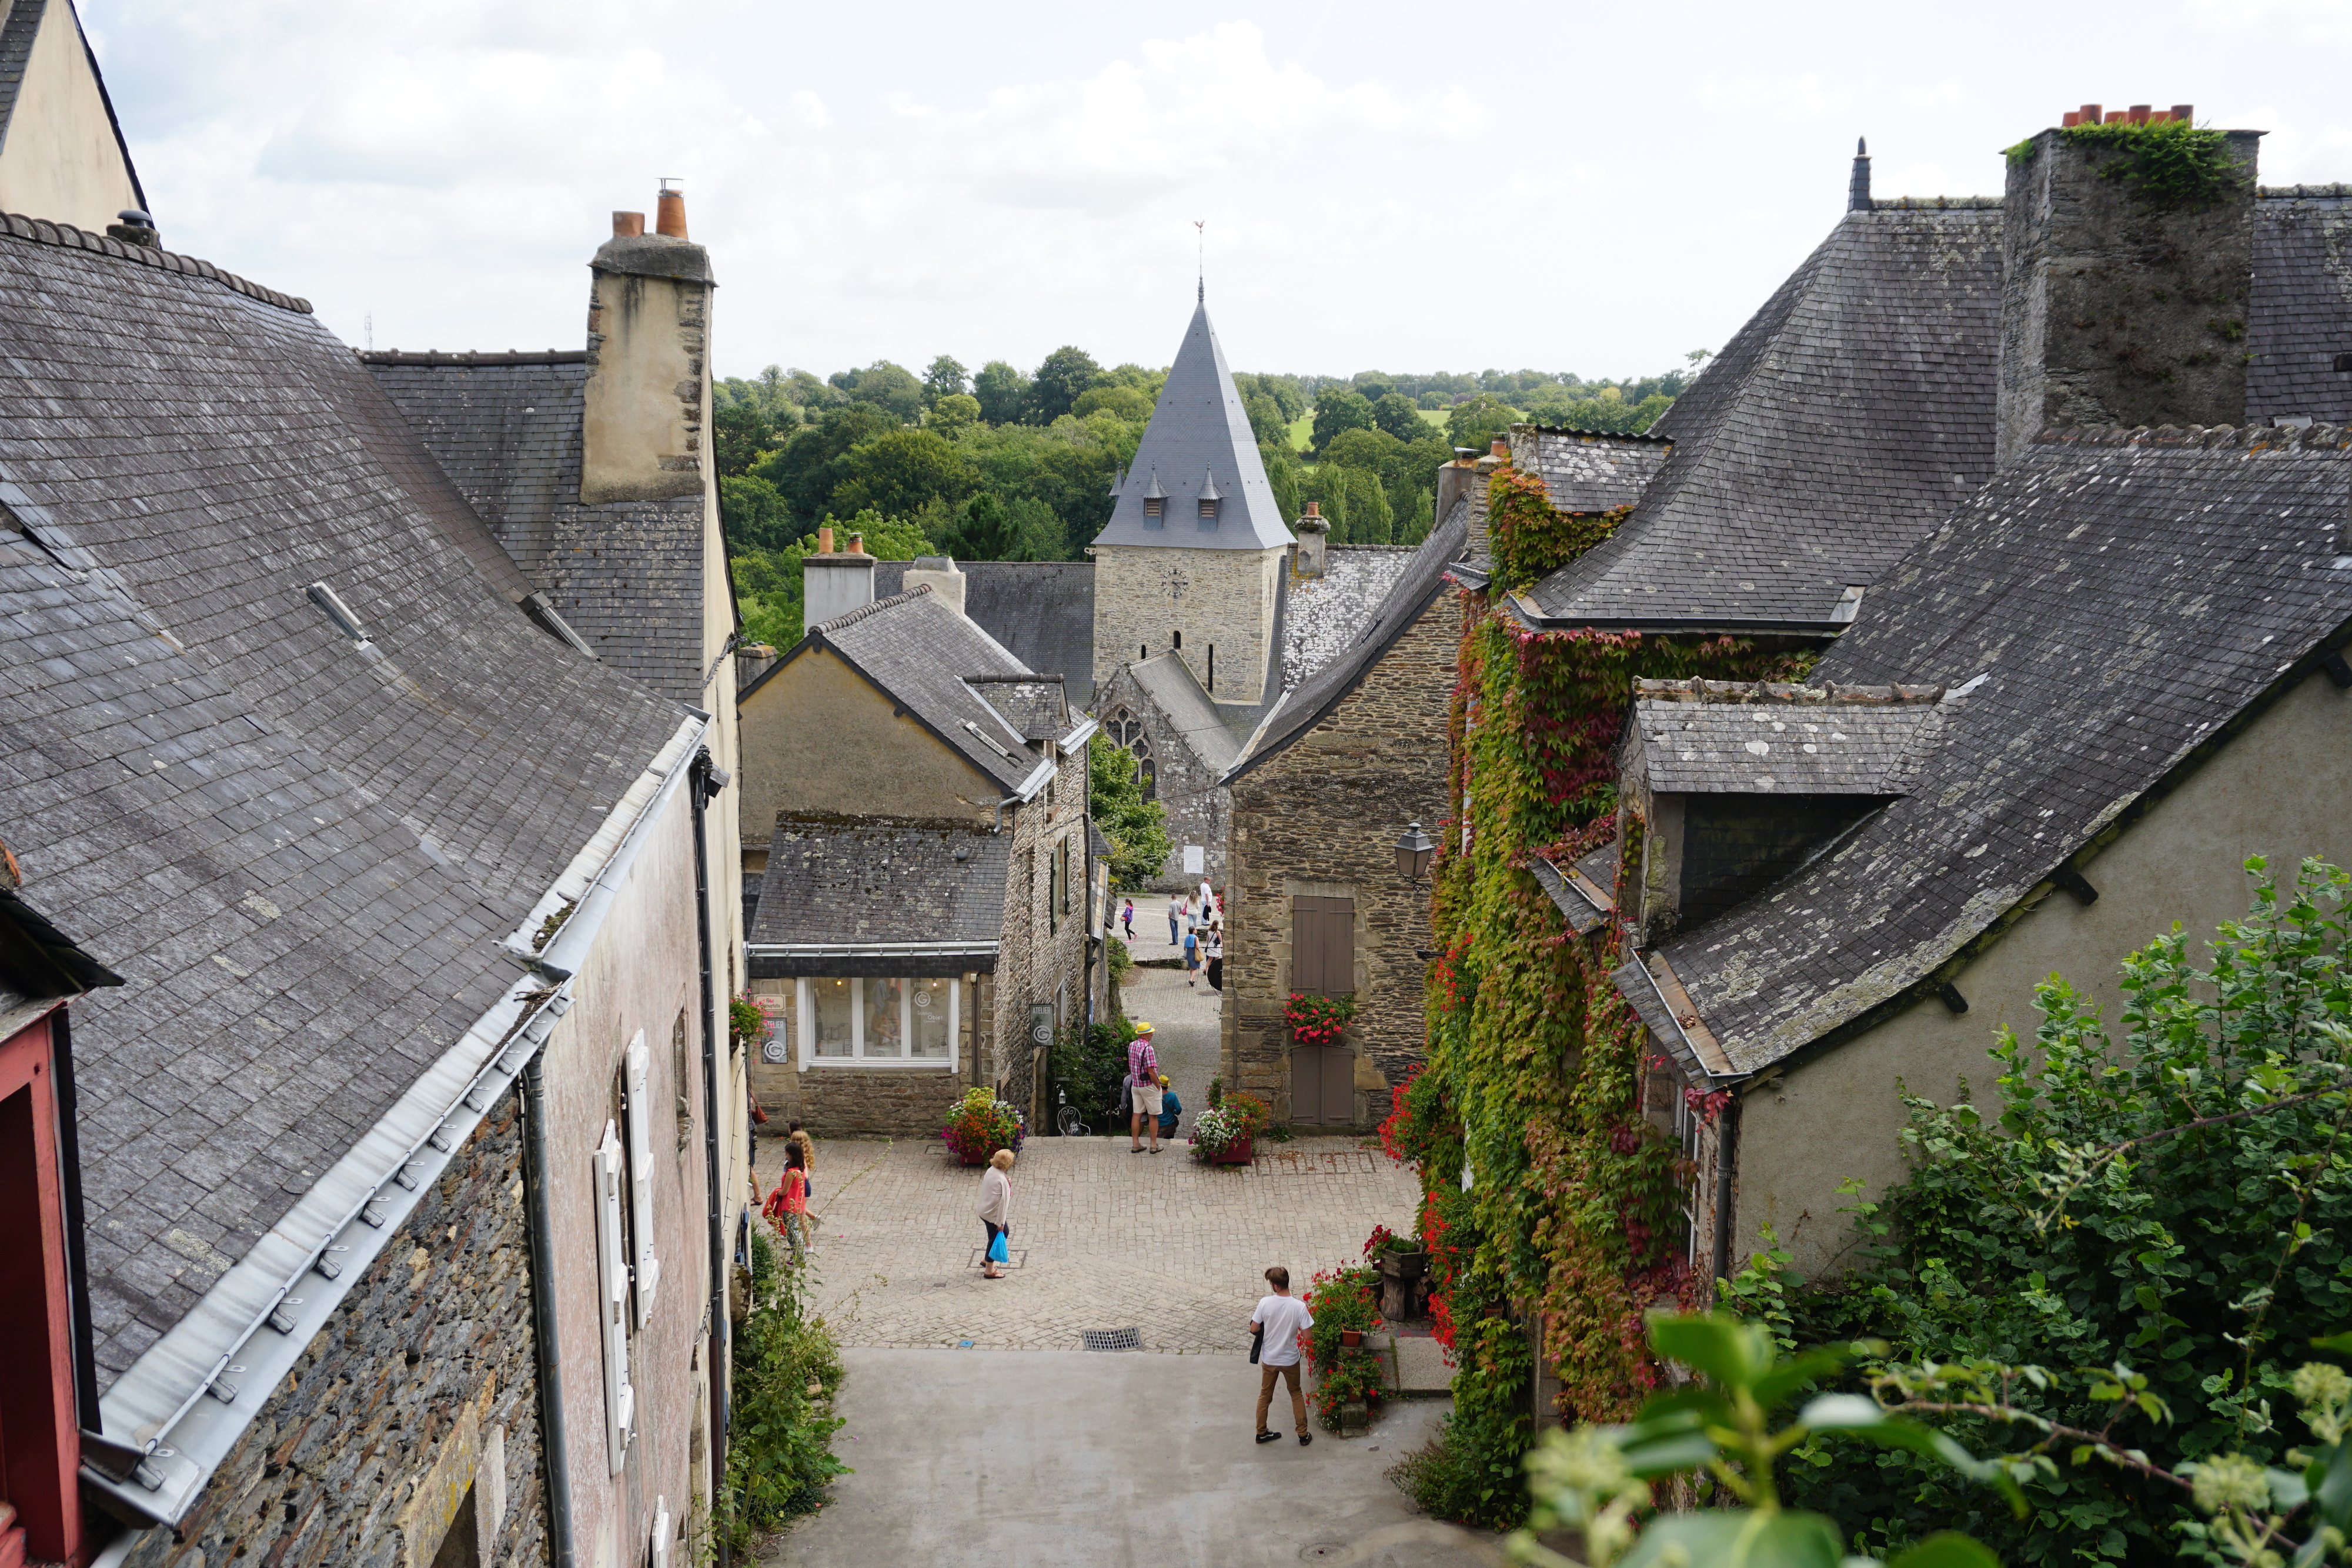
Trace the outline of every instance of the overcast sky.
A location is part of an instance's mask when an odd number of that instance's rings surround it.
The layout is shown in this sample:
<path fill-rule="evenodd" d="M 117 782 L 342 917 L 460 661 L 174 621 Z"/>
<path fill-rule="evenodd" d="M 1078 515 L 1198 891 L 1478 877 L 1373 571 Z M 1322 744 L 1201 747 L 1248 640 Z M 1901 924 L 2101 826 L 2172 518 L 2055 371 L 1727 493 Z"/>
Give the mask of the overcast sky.
<path fill-rule="evenodd" d="M 1999 193 L 2002 148 L 2081 103 L 2194 102 L 2200 121 L 2265 130 L 2264 183 L 2352 181 L 2352 0 L 2145 0 L 2124 8 L 2062 0 L 1935 5 L 1253 4 L 1232 5 L 753 4 L 726 0 L 81 0 L 165 245 L 310 299 L 347 341 L 410 349 L 579 347 L 590 256 L 617 208 L 651 211 L 659 176 L 686 180 L 690 224 L 720 277 L 715 369 L 745 376 L 772 362 L 824 372 L 887 357 L 919 370 L 936 353 L 1031 366 L 1065 341 L 1112 361 L 1168 362 L 1192 305 L 1196 219 L 1204 219 L 1209 300 L 1235 368 L 1313 372 L 1534 367 L 1595 376 L 1653 372 L 1724 340 L 1838 220 L 1855 136 L 1869 136 L 1878 195 Z"/>

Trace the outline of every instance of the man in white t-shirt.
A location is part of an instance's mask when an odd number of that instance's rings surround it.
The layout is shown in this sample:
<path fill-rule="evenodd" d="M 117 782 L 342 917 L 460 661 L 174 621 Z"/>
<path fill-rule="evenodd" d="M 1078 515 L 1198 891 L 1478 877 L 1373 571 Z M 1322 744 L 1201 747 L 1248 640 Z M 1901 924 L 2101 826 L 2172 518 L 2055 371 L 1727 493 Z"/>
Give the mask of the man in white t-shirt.
<path fill-rule="evenodd" d="M 1267 1268 L 1264 1276 L 1275 1292 L 1261 1299 L 1251 1321 L 1252 1331 L 1262 1333 L 1261 1390 L 1257 1404 L 1255 1441 L 1261 1444 L 1278 1440 L 1279 1434 L 1267 1429 L 1266 1419 L 1278 1377 L 1286 1384 L 1296 1418 L 1298 1441 L 1302 1447 L 1311 1444 L 1307 1403 L 1301 1387 L 1299 1336 L 1313 1326 L 1313 1316 L 1304 1302 L 1289 1294 L 1289 1277 L 1284 1266 Z"/>

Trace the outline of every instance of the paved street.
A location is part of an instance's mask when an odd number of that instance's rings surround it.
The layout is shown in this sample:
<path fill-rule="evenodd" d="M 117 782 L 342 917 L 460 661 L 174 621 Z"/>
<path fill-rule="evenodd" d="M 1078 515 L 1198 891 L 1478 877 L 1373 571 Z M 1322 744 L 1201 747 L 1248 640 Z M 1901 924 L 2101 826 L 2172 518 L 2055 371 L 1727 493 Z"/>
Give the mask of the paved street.
<path fill-rule="evenodd" d="M 1255 1446 L 1249 1437 L 1257 1379 L 1246 1362 L 1127 1354 L 849 1349 L 838 1409 L 845 1421 L 835 1448 L 855 1472 L 835 1483 L 832 1503 L 786 1533 L 763 1561 L 800 1568 L 858 1568 L 903 1563 L 999 1564 L 1011 1568 L 1247 1568 L 1307 1561 L 1374 1568 L 1500 1568 L 1493 1540 L 1416 1515 L 1385 1471 L 1434 1434 L 1443 1401 L 1395 1404 L 1367 1437 Z"/>
<path fill-rule="evenodd" d="M 1129 1154 L 1124 1138 L 1032 1139 L 1014 1173 L 1011 1277 L 986 1281 L 976 1266 L 983 1231 L 973 1211 L 980 1173 L 950 1164 L 938 1140 L 827 1141 L 819 1145 L 814 1208 L 821 1218 L 814 1260 L 819 1307 L 845 1345 L 1076 1350 L 1081 1330 L 1137 1328 L 1145 1350 L 1179 1354 L 1246 1354 L 1248 1312 L 1264 1291 L 1261 1270 L 1280 1261 L 1303 1283 L 1316 1269 L 1357 1257 L 1373 1224 L 1409 1228 L 1415 1197 L 1411 1175 L 1351 1137 L 1266 1145 L 1250 1168 L 1200 1166 L 1178 1145 L 1157 1155 Z M 780 1145 L 761 1143 L 762 1189 L 775 1181 Z"/>

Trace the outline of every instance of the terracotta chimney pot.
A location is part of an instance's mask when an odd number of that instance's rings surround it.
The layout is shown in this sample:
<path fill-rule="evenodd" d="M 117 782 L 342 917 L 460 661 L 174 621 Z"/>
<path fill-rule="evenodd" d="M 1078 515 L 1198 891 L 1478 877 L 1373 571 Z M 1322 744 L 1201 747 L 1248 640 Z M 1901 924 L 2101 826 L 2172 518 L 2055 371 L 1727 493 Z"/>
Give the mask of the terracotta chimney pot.
<path fill-rule="evenodd" d="M 2081 124 L 2081 117 L 2079 111 L 2071 110 L 2065 112 L 2062 118 L 2062 128 L 2074 128 Z"/>
<path fill-rule="evenodd" d="M 2193 120 L 2193 106 L 2189 104 L 2178 104 L 2171 107 L 2170 115 L 2174 120 L 2188 121 Z"/>
<path fill-rule="evenodd" d="M 848 554 L 865 554 L 862 532 L 852 532 L 848 538 Z"/>
<path fill-rule="evenodd" d="M 1507 458 L 1510 456 L 1509 444 L 1507 439 L 1499 436 L 1492 439 L 1491 449 L 1492 455 L 1497 458 Z"/>
<path fill-rule="evenodd" d="M 664 179 L 657 198 L 656 233 L 683 240 L 688 237 L 681 180 Z"/>
<path fill-rule="evenodd" d="M 821 525 L 817 531 L 817 554 L 835 554 L 834 530 L 830 525 Z"/>
<path fill-rule="evenodd" d="M 645 218 L 643 213 L 614 211 L 612 215 L 614 237 L 640 237 L 645 233 Z"/>
<path fill-rule="evenodd" d="M 1306 514 L 1309 517 L 1319 517 L 1319 501 L 1308 501 L 1306 507 Z"/>
<path fill-rule="evenodd" d="M 2133 105 L 2126 111 L 2127 123 L 2145 124 L 2149 120 L 2151 105 Z"/>
<path fill-rule="evenodd" d="M 2102 106 L 2095 103 L 2084 104 L 2079 110 L 2080 123 L 2086 125 L 2095 125 L 2103 122 Z"/>

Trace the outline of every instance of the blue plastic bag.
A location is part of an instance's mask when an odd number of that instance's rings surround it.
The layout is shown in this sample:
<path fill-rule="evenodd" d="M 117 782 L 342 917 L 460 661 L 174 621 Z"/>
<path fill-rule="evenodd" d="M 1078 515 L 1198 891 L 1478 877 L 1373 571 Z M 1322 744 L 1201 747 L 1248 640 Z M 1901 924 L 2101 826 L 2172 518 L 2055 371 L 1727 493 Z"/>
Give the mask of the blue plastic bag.
<path fill-rule="evenodd" d="M 1009 1259 L 1005 1230 L 1000 1229 L 992 1233 L 987 1250 L 987 1258 L 992 1262 L 1001 1264 L 1008 1262 Z"/>

